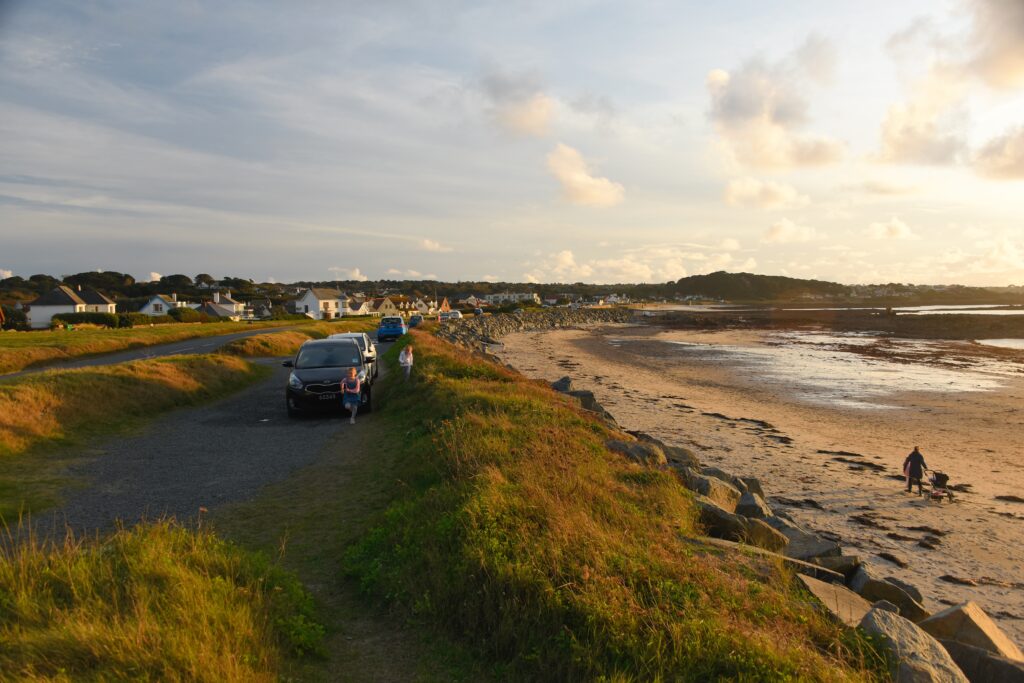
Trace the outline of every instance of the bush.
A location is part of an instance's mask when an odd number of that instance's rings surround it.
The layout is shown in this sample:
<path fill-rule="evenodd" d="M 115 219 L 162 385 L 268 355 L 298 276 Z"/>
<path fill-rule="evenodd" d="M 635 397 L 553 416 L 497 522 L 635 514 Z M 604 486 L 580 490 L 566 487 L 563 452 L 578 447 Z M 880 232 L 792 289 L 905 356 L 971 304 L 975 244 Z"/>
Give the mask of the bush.
<path fill-rule="evenodd" d="M 27 318 L 26 313 L 22 310 L 15 310 L 14 308 L 4 305 L 2 307 L 3 311 L 3 329 L 23 329 L 27 328 Z"/>
<path fill-rule="evenodd" d="M 123 315 L 130 324 L 121 326 L 132 327 L 138 325 L 144 326 L 152 324 L 173 323 L 177 321 L 169 315 L 153 316 L 141 313 L 127 313 Z"/>
<path fill-rule="evenodd" d="M 167 314 L 177 322 L 185 323 L 209 322 L 210 318 L 207 314 L 199 312 L 190 308 L 185 307 L 173 309 Z"/>
<path fill-rule="evenodd" d="M 60 314 L 53 316 L 51 325 L 70 324 L 91 324 L 111 328 L 117 328 L 119 325 L 119 319 L 118 315 L 111 313 L 89 312 L 73 313 Z"/>

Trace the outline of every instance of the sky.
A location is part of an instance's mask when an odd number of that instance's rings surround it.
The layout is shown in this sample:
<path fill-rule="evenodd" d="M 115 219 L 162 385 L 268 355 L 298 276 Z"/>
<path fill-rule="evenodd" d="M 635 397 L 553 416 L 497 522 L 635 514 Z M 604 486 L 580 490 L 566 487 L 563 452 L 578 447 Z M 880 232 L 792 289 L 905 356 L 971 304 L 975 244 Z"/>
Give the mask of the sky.
<path fill-rule="evenodd" d="M 1020 0 L 655 1 L 459 2 L 453 0 L 366 2 L 0 0 L 0 276 L 115 269 L 145 280 L 172 273 L 227 275 L 271 281 L 389 278 L 562 282 L 662 282 L 718 270 L 817 278 L 848 283 L 1024 285 L 1024 2 Z"/>

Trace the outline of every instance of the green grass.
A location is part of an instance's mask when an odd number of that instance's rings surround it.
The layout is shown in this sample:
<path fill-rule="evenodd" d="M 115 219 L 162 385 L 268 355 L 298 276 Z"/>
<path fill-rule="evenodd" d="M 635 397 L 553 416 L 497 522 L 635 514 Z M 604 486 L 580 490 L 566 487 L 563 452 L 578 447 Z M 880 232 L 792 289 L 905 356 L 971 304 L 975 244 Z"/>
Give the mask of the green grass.
<path fill-rule="evenodd" d="M 15 372 L 23 369 L 76 358 L 198 338 L 244 331 L 263 327 L 302 326 L 310 324 L 302 321 L 267 321 L 258 323 L 167 324 L 144 327 L 116 329 L 96 328 L 83 328 L 70 331 L 62 330 L 0 333 L 0 374 Z"/>
<path fill-rule="evenodd" d="M 53 370 L 20 377 L 0 383 L 0 516 L 9 519 L 25 510 L 37 511 L 58 503 L 59 490 L 69 483 L 61 471 L 70 459 L 87 456 L 88 450 L 57 448 L 69 445 L 82 446 L 101 436 L 137 427 L 161 412 L 184 406 L 196 405 L 239 390 L 266 376 L 271 369 L 225 355 L 177 356 L 71 370 Z"/>
<path fill-rule="evenodd" d="M 545 387 L 423 334 L 414 334 L 418 348 L 413 384 L 380 389 L 374 399 L 387 432 L 401 436 L 400 453 L 391 468 L 403 483 L 385 512 L 345 553 L 344 572 L 368 594 L 391 604 L 431 630 L 439 630 L 469 648 L 501 678 L 536 680 L 870 680 L 878 676 L 878 659 L 866 645 L 810 607 L 781 567 L 741 554 L 704 552 L 681 538 L 698 534 L 691 498 L 670 473 L 645 471 L 607 450 L 605 441 L 612 433 Z M 387 354 L 391 365 L 401 343 Z"/>
<path fill-rule="evenodd" d="M 265 555 L 244 551 L 214 536 L 206 529 L 186 529 L 166 520 L 117 532 L 104 539 L 85 543 L 69 539 L 53 547 L 26 539 L 12 546 L 9 539 L 0 555 L 0 680 L 40 680 L 275 681 L 283 660 L 319 650 L 323 631 L 313 618 L 312 599 L 297 580 L 268 561 Z"/>
<path fill-rule="evenodd" d="M 220 349 L 221 353 L 245 357 L 277 357 L 294 355 L 305 341 L 324 338 L 332 334 L 347 332 L 368 332 L 376 328 L 376 320 L 360 319 L 351 321 L 333 322 L 321 322 L 295 330 L 290 330 L 256 335 L 234 340 L 226 344 Z"/>

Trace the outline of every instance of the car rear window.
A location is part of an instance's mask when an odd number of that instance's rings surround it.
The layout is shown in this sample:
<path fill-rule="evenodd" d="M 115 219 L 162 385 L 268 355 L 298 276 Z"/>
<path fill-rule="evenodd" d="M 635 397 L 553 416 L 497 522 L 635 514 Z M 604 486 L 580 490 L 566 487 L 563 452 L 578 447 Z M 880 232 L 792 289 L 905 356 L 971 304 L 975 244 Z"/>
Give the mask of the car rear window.
<path fill-rule="evenodd" d="M 305 369 L 327 367 L 349 367 L 361 365 L 358 348 L 353 345 L 346 344 L 344 345 L 322 345 L 310 346 L 301 348 L 295 363 L 296 368 Z"/>
<path fill-rule="evenodd" d="M 399 317 L 384 317 L 381 321 L 381 325 L 399 325 L 403 324 L 403 319 Z"/>

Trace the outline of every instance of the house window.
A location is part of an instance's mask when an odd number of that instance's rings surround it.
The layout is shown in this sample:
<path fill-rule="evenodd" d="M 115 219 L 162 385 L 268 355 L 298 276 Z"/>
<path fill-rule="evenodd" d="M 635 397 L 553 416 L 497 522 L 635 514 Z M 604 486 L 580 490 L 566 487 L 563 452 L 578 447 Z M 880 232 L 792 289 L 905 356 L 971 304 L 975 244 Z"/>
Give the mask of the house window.
<path fill-rule="evenodd" d="M 154 312 L 161 313 L 163 310 L 163 305 L 158 303 L 159 304 L 154 304 L 153 308 Z"/>

